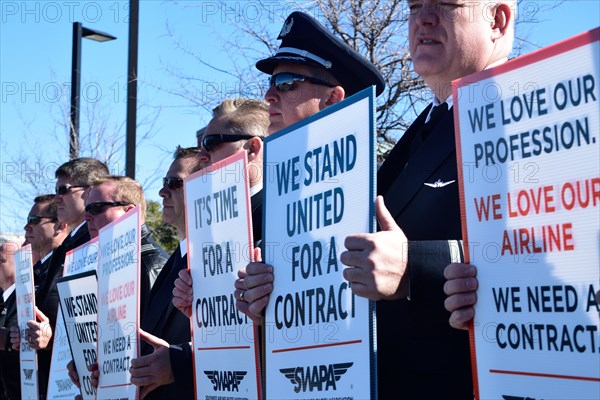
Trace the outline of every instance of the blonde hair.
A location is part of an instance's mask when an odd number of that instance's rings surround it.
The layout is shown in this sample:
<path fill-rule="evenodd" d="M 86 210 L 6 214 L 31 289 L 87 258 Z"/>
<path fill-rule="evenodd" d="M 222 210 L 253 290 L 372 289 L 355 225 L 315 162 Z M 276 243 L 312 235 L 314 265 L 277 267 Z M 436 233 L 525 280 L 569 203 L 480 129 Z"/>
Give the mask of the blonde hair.
<path fill-rule="evenodd" d="M 92 186 L 96 187 L 105 183 L 112 184 L 116 187 L 113 193 L 113 201 L 118 202 L 125 202 L 140 206 L 141 218 L 144 222 L 146 214 L 146 205 L 145 198 L 142 187 L 139 183 L 129 177 L 123 176 L 110 175 L 94 180 Z"/>
<path fill-rule="evenodd" d="M 245 98 L 227 98 L 213 109 L 213 118 L 223 117 L 224 128 L 233 134 L 247 134 L 255 136 L 264 137 L 268 135 L 269 118 L 268 103 L 264 101 Z"/>

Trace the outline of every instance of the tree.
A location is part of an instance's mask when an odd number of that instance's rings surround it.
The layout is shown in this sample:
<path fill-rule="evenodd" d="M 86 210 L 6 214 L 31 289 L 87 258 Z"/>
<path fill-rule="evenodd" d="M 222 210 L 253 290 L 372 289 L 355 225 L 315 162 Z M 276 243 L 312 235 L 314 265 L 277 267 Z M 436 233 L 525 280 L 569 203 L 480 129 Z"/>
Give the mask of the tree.
<path fill-rule="evenodd" d="M 156 239 L 167 253 L 171 254 L 176 248 L 179 243 L 176 229 L 162 221 L 162 211 L 159 202 L 151 200 L 147 201 L 146 216 L 146 223 L 151 230 L 155 239 Z"/>
<path fill-rule="evenodd" d="M 62 96 L 61 100 L 50 104 L 47 110 L 54 123 L 49 126 L 47 131 L 43 133 L 44 144 L 39 143 L 40 134 L 32 131 L 31 122 L 35 116 L 19 115 L 24 131 L 19 149 L 8 149 L 6 143 L 2 143 L 2 166 L 3 178 L 0 185 L 3 207 L 2 224 L 23 226 L 25 214 L 32 204 L 35 196 L 53 193 L 56 180 L 54 173 L 58 167 L 69 159 L 68 149 L 70 120 L 70 99 Z M 110 97 L 87 101 L 83 98 L 81 110 L 82 124 L 80 130 L 80 157 L 93 157 L 107 164 L 112 174 L 125 174 L 125 120 L 115 120 Z M 137 147 L 149 140 L 156 134 L 155 124 L 160 114 L 160 108 L 154 107 L 141 113 L 137 123 Z M 151 185 L 164 170 L 165 159 L 152 165 L 153 173 L 141 183 L 144 188 Z M 63 85 L 60 90 L 64 93 L 68 93 L 69 85 Z M 9 218 L 17 222 L 4 221 Z M 145 108 L 141 104 L 137 110 Z"/>

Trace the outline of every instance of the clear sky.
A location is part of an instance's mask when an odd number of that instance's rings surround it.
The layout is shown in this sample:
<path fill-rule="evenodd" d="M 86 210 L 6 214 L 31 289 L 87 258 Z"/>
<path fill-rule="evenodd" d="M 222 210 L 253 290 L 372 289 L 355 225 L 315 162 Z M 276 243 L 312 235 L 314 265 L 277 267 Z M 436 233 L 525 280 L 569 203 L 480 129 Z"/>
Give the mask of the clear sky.
<path fill-rule="evenodd" d="M 30 187 L 32 180 L 47 190 L 54 187 L 54 169 L 68 158 L 67 128 L 60 123 L 65 119 L 70 97 L 72 25 L 75 21 L 82 22 L 84 26 L 109 33 L 117 37 L 115 41 L 100 43 L 84 39 L 82 45 L 82 60 L 81 133 L 87 132 L 100 121 L 107 121 L 106 132 L 118 136 L 117 147 L 123 147 L 125 132 L 128 26 L 128 1 L 105 0 L 99 1 L 14 1 L 0 0 L 0 78 L 1 88 L 0 111 L 1 180 L 0 185 L 0 232 L 22 232 L 23 222 L 32 203 Z M 267 25 L 270 33 L 276 36 L 283 21 L 269 13 L 286 14 L 297 8 L 294 3 L 279 1 L 266 1 L 267 9 L 260 9 L 254 1 L 226 1 L 227 9 L 218 1 L 174 1 L 140 0 L 138 119 L 153 122 L 139 127 L 138 136 L 149 129 L 153 135 L 137 147 L 137 178 L 144 186 L 148 198 L 157 200 L 160 179 L 167 170 L 175 145 L 195 146 L 195 132 L 210 120 L 208 109 L 193 106 L 181 97 L 170 94 L 165 90 L 178 90 L 178 79 L 166 70 L 175 68 L 180 74 L 200 76 L 213 84 L 199 95 L 215 106 L 222 98 L 234 96 L 237 88 L 227 83 L 228 76 L 200 64 L 197 60 L 178 49 L 168 31 L 167 26 L 187 49 L 226 69 L 228 65 L 226 50 L 219 47 L 221 35 L 227 37 L 233 30 L 235 15 L 228 10 L 235 9 L 247 20 Z M 519 36 L 526 36 L 532 44 L 527 50 L 549 45 L 600 25 L 600 0 L 567 0 L 554 9 L 536 14 L 536 22 L 522 26 Z M 526 1 L 520 0 L 519 17 L 524 18 L 556 1 Z M 118 158 L 110 166 L 113 173 L 124 174 L 124 159 Z M 27 166 L 14 161 L 27 159 Z"/>

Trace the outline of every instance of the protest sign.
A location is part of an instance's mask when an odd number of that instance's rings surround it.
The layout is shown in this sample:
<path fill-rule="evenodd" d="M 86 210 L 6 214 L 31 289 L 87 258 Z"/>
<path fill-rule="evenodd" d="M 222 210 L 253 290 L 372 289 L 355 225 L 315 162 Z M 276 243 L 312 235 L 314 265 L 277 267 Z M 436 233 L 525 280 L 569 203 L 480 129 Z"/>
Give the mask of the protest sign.
<path fill-rule="evenodd" d="M 192 277 L 194 297 L 192 311 L 193 343 L 197 398 L 261 399 L 258 351 L 255 346 L 255 333 L 252 321 L 236 309 L 233 293 L 238 270 L 245 267 L 250 261 L 253 247 L 251 213 L 246 152 L 242 151 L 185 178 L 185 195 L 188 263 Z"/>
<path fill-rule="evenodd" d="M 375 155 L 374 95 L 372 89 L 367 89 L 265 139 L 265 161 L 264 246 L 263 259 L 274 268 L 274 287 L 266 313 L 265 341 L 266 355 L 266 397 L 279 399 L 338 398 L 371 398 L 375 396 L 374 307 L 368 300 L 354 295 L 342 275 L 344 267 L 339 260 L 347 234 L 374 232 L 374 196 Z"/>
<path fill-rule="evenodd" d="M 97 319 L 97 283 L 96 270 L 89 271 L 57 279 L 57 286 L 60 298 L 60 306 L 67 331 L 68 341 L 75 366 L 78 372 L 81 389 L 81 395 L 84 400 L 96 398 L 96 390 L 91 383 L 91 374 L 86 367 L 97 361 L 96 351 L 98 334 Z"/>
<path fill-rule="evenodd" d="M 22 399 L 38 399 L 37 351 L 31 348 L 25 334 L 25 329 L 27 329 L 27 321 L 36 319 L 35 312 L 35 295 L 32 260 L 31 245 L 27 245 L 14 252 L 14 259 L 16 286 L 16 295 L 18 320 L 20 335 L 20 365 L 21 387 L 21 395 Z"/>
<path fill-rule="evenodd" d="M 600 57 L 600 29 L 596 29 L 563 42 L 474 75 L 453 82 L 454 106 L 466 259 L 477 266 L 479 284 L 474 324 L 471 330 L 475 384 L 478 398 L 597 399 L 600 392 L 600 363 L 599 308 L 594 297 L 600 286 L 599 267 L 600 142 L 598 136 L 600 129 L 600 78 L 598 64 Z"/>
<path fill-rule="evenodd" d="M 84 399 L 91 395 L 89 388 L 82 388 L 81 390 L 75 386 L 68 376 L 67 364 L 72 358 L 67 333 L 67 327 L 64 322 L 62 311 L 59 306 L 53 338 L 53 343 L 51 364 L 49 378 L 47 400 L 58 399 L 72 398 L 82 393 Z M 98 261 L 98 236 L 84 244 L 66 253 L 63 277 L 67 277 L 76 274 L 97 269 Z M 91 374 L 87 369 L 83 370 L 77 368 L 81 383 L 82 380 L 88 380 Z M 71 325 L 71 336 L 75 335 L 73 325 Z"/>
<path fill-rule="evenodd" d="M 100 257 L 98 272 L 98 333 L 98 342 L 97 355 L 100 376 L 97 393 L 97 398 L 137 398 L 137 387 L 131 384 L 129 371 L 131 359 L 138 357 L 139 295 L 141 235 L 139 206 L 136 206 L 121 217 L 101 229 L 99 233 Z"/>

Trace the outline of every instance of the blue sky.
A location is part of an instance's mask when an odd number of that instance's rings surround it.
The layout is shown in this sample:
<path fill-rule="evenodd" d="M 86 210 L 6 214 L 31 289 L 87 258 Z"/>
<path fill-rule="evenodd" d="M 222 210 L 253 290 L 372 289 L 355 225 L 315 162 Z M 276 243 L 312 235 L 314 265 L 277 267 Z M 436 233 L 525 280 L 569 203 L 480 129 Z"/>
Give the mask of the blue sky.
<path fill-rule="evenodd" d="M 107 32 L 117 37 L 115 41 L 100 43 L 84 39 L 82 45 L 82 77 L 81 132 L 89 131 L 91 113 L 85 109 L 94 110 L 94 118 L 108 121 L 106 131 L 125 138 L 128 22 L 128 2 L 112 0 L 91 1 L 15 1 L 0 0 L 0 146 L 1 150 L 0 213 L 0 232 L 20 232 L 32 200 L 23 196 L 31 193 L 31 180 L 48 189 L 54 186 L 54 168 L 68 159 L 68 143 L 61 110 L 68 108 L 71 60 L 72 24 L 77 21 L 90 28 Z M 219 1 L 174 1 L 140 0 L 139 63 L 139 103 L 138 120 L 150 120 L 154 124 L 141 126 L 138 135 L 149 129 L 154 134 L 137 148 L 137 178 L 144 185 L 147 198 L 158 200 L 158 184 L 170 162 L 170 154 L 177 144 L 189 146 L 195 145 L 195 131 L 205 125 L 211 117 L 207 109 L 193 106 L 180 97 L 169 94 L 164 90 L 178 89 L 178 80 L 166 70 L 175 68 L 183 74 L 195 74 L 212 83 L 201 95 L 213 105 L 236 92 L 227 75 L 202 65 L 197 60 L 178 49 L 168 31 L 191 51 L 226 69 L 229 65 L 227 50 L 219 47 L 220 37 L 232 35 L 234 14 L 228 12 Z M 537 23 L 523 25 L 520 34 L 534 44 L 528 50 L 552 44 L 600 25 L 600 2 L 596 0 L 567 0 L 555 9 L 537 14 Z M 237 9 L 244 18 L 266 23 L 270 34 L 275 35 L 280 31 L 282 20 L 258 8 L 254 1 L 227 1 L 227 7 Z M 556 2 L 550 1 L 521 1 L 519 12 L 523 17 Z M 278 14 L 285 14 L 296 8 L 292 2 L 270 1 L 267 6 Z M 115 159 L 110 167 L 114 173 L 124 173 L 124 159 Z M 23 158 L 28 160 L 27 166 L 14 161 Z M 255 96 L 262 96 L 258 88 Z"/>

